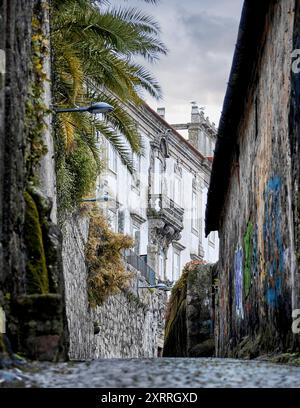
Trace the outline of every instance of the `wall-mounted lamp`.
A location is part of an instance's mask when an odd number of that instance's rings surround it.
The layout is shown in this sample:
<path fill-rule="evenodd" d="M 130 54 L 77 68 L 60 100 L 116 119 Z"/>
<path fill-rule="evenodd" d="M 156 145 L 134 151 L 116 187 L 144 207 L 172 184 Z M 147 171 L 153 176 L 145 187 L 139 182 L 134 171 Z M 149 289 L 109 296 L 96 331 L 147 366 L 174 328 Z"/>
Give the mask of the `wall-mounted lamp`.
<path fill-rule="evenodd" d="M 113 198 L 108 195 L 108 193 L 107 193 L 101 197 L 98 197 L 82 199 L 81 202 L 104 202 L 113 201 Z"/>
<path fill-rule="evenodd" d="M 88 112 L 92 114 L 107 113 L 113 111 L 114 109 L 112 106 L 104 102 L 97 102 L 93 103 L 89 106 L 82 107 L 68 108 L 58 108 L 54 107 L 53 110 L 54 108 L 55 113 L 76 112 Z"/>
<path fill-rule="evenodd" d="M 156 285 L 146 286 L 138 286 L 138 289 L 142 289 L 145 288 L 150 289 L 155 288 L 159 290 L 167 291 L 171 291 L 172 288 L 164 284 L 160 283 Z"/>

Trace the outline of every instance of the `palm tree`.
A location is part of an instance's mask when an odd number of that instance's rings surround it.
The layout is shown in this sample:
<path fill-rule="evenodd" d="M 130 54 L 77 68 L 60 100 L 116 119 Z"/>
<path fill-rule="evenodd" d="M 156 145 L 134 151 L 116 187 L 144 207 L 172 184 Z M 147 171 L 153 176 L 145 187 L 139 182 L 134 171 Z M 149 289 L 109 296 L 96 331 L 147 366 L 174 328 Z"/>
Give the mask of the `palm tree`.
<path fill-rule="evenodd" d="M 92 119 L 88 115 L 72 113 L 60 114 L 58 120 L 58 167 L 64 166 L 74 159 L 78 146 L 82 149 L 86 148 L 85 165 L 90 157 L 88 178 L 96 174 L 100 164 L 95 142 L 95 130 L 100 132 L 114 147 L 129 170 L 133 171 L 132 152 L 141 154 L 141 141 L 135 124 L 124 107 L 129 103 L 136 105 L 142 104 L 142 96 L 145 91 L 158 100 L 161 96 L 161 88 L 148 70 L 142 65 L 136 62 L 136 57 L 142 57 L 148 61 L 153 62 L 168 51 L 159 39 L 160 27 L 152 17 L 134 8 L 111 8 L 108 1 L 76 0 L 53 0 L 51 14 L 51 35 L 53 52 L 55 104 L 61 106 L 79 105 L 101 100 L 114 106 L 114 111 L 108 115 L 104 115 L 104 120 Z M 61 179 L 79 178 L 73 174 L 66 174 L 62 171 Z M 83 188 L 76 197 L 87 193 L 82 182 Z M 143 0 L 155 4 L 157 0 Z"/>
<path fill-rule="evenodd" d="M 119 9 L 111 8 L 101 9 L 101 3 L 88 0 L 69 0 L 65 1 L 55 0 L 52 16 L 52 42 L 54 49 L 54 56 L 57 86 L 56 87 L 57 102 L 60 106 L 85 103 L 86 101 L 101 100 L 112 104 L 115 108 L 114 112 L 106 117 L 104 121 L 96 121 L 92 124 L 111 142 L 119 153 L 123 161 L 130 167 L 130 153 L 122 141 L 110 127 L 123 134 L 129 143 L 131 150 L 137 154 L 140 150 L 140 140 L 136 129 L 132 120 L 124 108 L 122 103 L 130 102 L 138 105 L 142 103 L 141 91 L 145 90 L 156 98 L 160 98 L 161 90 L 157 82 L 146 68 L 134 61 L 134 57 L 142 56 L 149 61 L 155 61 L 160 54 L 166 54 L 166 48 L 158 39 L 159 27 L 153 18 L 134 8 Z M 63 119 L 61 125 L 66 142 L 67 149 L 72 150 L 76 129 L 80 129 L 85 133 L 89 133 L 90 121 L 83 115 L 66 114 L 59 117 Z M 89 85 L 93 90 L 92 95 L 87 92 Z"/>

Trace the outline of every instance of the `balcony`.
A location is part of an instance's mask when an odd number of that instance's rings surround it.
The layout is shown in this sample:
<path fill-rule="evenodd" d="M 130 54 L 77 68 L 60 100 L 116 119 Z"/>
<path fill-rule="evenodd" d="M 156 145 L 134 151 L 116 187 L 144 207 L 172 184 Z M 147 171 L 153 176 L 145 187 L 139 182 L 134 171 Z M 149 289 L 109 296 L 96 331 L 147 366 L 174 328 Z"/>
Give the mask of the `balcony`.
<path fill-rule="evenodd" d="M 175 203 L 174 201 L 163 194 L 149 194 L 149 205 L 147 213 L 148 218 L 161 219 L 165 225 L 173 228 L 178 234 L 183 228 L 183 221 L 184 209 Z"/>
<path fill-rule="evenodd" d="M 136 253 L 131 250 L 125 250 L 124 254 L 124 258 L 126 262 L 134 268 L 141 273 L 141 274 L 147 281 L 150 285 L 155 285 L 156 283 L 154 270 L 148 265 L 147 264 L 142 257 L 137 255 Z"/>

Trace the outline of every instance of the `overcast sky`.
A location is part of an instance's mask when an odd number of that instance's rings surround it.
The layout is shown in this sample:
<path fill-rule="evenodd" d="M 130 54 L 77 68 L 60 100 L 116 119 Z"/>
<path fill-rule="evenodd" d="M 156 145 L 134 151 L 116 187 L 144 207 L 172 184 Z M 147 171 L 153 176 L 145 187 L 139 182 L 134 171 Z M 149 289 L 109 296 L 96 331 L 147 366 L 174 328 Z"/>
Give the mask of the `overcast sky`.
<path fill-rule="evenodd" d="M 200 106 L 204 106 L 206 115 L 218 125 L 231 65 L 242 7 L 243 0 L 160 0 L 157 6 L 150 5 L 140 0 L 125 0 L 125 4 L 142 9 L 155 16 L 161 26 L 162 32 L 161 37 L 169 50 L 168 55 L 160 59 L 156 64 L 151 66 L 151 70 L 161 84 L 163 91 L 163 101 L 157 102 L 149 97 L 147 101 L 152 108 L 166 106 L 166 118 L 168 122 L 175 123 L 190 121 L 191 101 L 196 101 Z M 114 4 L 124 4 L 123 0 L 113 0 Z"/>

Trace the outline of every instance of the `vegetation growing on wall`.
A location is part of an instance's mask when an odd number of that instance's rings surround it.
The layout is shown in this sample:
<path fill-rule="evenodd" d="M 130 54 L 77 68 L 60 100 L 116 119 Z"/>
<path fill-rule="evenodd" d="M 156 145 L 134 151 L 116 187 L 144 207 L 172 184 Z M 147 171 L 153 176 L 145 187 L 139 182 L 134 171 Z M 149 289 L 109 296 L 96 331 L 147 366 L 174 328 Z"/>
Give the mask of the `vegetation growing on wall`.
<path fill-rule="evenodd" d="M 132 275 L 126 271 L 124 261 L 123 262 L 121 251 L 133 247 L 133 239 L 129 236 L 113 232 L 109 227 L 103 216 L 95 208 L 91 215 L 88 241 L 86 247 L 86 259 L 89 271 L 88 278 L 89 301 L 92 307 L 100 305 L 111 295 L 118 293 L 122 290 L 127 288 L 130 282 Z"/>
<path fill-rule="evenodd" d="M 26 288 L 28 294 L 44 294 L 48 293 L 49 289 L 48 273 L 47 269 L 45 252 L 43 243 L 43 239 L 41 225 L 39 217 L 39 213 L 35 202 L 31 195 L 25 191 L 24 196 L 26 207 L 25 213 L 24 236 L 26 244 L 27 257 L 26 270 Z"/>
<path fill-rule="evenodd" d="M 183 357 L 187 356 L 187 344 L 186 309 L 187 281 L 191 274 L 196 271 L 199 264 L 203 264 L 206 262 L 200 261 L 191 261 L 185 265 L 180 278 L 173 287 L 167 308 L 166 315 L 164 349 L 163 356 L 172 356 Z"/>
<path fill-rule="evenodd" d="M 187 281 L 187 277 L 190 270 L 184 269 L 182 274 L 180 278 L 176 283 L 172 290 L 170 299 L 169 300 L 168 306 L 166 314 L 165 340 L 167 342 L 171 330 L 177 316 L 183 306 L 183 302 L 185 302 L 186 298 Z"/>
<path fill-rule="evenodd" d="M 26 160 L 27 180 L 36 182 L 36 169 L 42 156 L 48 152 L 43 142 L 43 134 L 47 125 L 46 118 L 50 112 L 44 102 L 44 84 L 47 79 L 47 76 L 44 70 L 44 63 L 45 59 L 49 54 L 49 42 L 43 30 L 43 11 L 41 2 L 36 2 L 33 12 L 32 23 L 31 54 L 32 54 L 31 73 L 31 82 L 29 86 L 26 105 L 25 122 L 27 141 L 27 153 Z"/>
<path fill-rule="evenodd" d="M 56 164 L 57 172 L 57 184 L 58 188 L 57 193 L 60 212 L 60 218 L 64 218 L 65 214 L 72 211 L 80 202 L 82 198 L 87 196 L 95 191 L 95 184 L 97 176 L 101 173 L 102 166 L 99 160 L 93 153 L 85 142 L 79 138 L 76 137 L 76 146 L 71 154 L 65 154 L 64 146 L 61 146 L 61 141 L 57 140 L 57 147 L 60 146 L 57 153 L 57 160 Z"/>
<path fill-rule="evenodd" d="M 45 82 L 49 80 L 45 71 L 45 61 L 49 56 L 49 39 L 44 29 L 45 20 L 45 12 L 44 8 L 47 7 L 47 2 L 39 1 L 34 2 L 31 25 L 32 29 L 31 36 L 31 54 L 30 79 L 25 110 L 26 153 L 26 177 L 27 189 L 24 193 L 25 208 L 24 237 L 27 258 L 26 263 L 26 288 L 27 294 L 44 294 L 49 292 L 49 284 L 47 267 L 42 228 L 44 215 L 42 208 L 38 206 L 34 196 L 29 192 L 33 185 L 38 185 L 38 168 L 41 158 L 48 152 L 43 140 L 47 125 L 46 119 L 50 112 L 44 102 Z"/>

